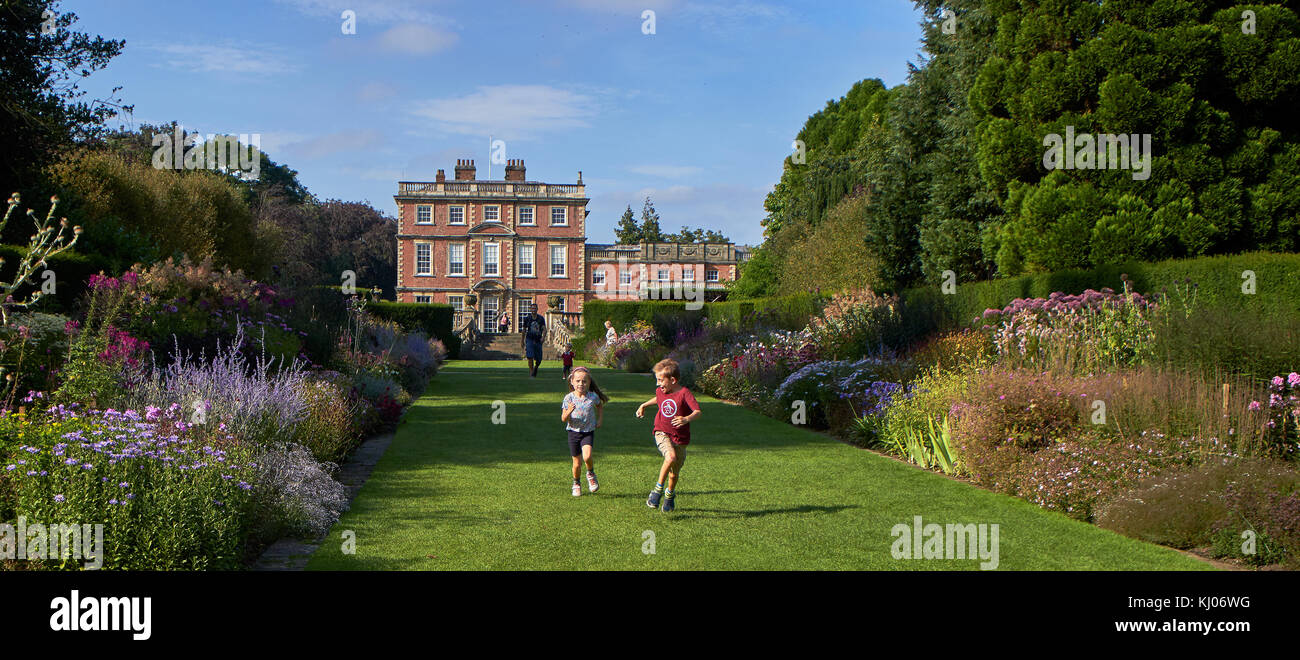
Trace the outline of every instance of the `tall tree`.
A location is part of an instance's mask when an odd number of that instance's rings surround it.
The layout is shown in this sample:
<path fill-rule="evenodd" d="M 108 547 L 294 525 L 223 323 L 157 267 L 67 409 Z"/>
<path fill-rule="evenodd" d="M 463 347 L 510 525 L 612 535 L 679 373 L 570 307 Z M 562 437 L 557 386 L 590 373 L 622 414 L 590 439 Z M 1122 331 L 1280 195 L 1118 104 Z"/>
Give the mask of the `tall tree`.
<path fill-rule="evenodd" d="M 104 121 L 119 111 L 131 111 L 132 107 L 121 105 L 115 96 L 119 88 L 114 88 L 106 100 L 80 101 L 85 92 L 77 88 L 79 81 L 107 65 L 108 61 L 120 53 L 126 42 L 95 37 L 69 29 L 78 18 L 73 12 L 55 12 L 56 0 L 0 0 L 0 75 L 0 189 L 6 194 L 16 190 L 29 192 L 29 199 L 41 198 L 33 188 L 43 183 L 42 171 L 55 160 L 57 153 L 75 142 L 97 137 L 102 134 Z"/>
<path fill-rule="evenodd" d="M 642 240 L 642 231 L 636 220 L 630 205 L 628 205 L 615 230 L 616 244 L 639 244 Z"/>
<path fill-rule="evenodd" d="M 647 196 L 644 203 L 641 218 L 641 240 L 647 242 L 664 242 L 666 237 L 661 230 L 659 222 L 659 216 L 654 207 L 649 197 Z"/>

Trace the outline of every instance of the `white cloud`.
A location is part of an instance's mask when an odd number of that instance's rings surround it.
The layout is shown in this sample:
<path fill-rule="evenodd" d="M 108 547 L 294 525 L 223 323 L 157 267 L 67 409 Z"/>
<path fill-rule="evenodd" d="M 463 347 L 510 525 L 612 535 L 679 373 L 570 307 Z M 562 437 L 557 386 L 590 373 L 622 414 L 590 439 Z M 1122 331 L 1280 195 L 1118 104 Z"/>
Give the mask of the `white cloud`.
<path fill-rule="evenodd" d="M 434 121 L 446 132 L 480 136 L 492 135 L 505 140 L 532 138 L 542 133 L 587 127 L 589 118 L 597 114 L 598 102 L 594 97 L 568 90 L 544 85 L 498 85 L 479 87 L 475 92 L 459 97 L 426 100 L 417 102 L 411 111 L 414 116 Z"/>
<path fill-rule="evenodd" d="M 703 171 L 701 167 L 691 166 L 661 165 L 641 165 L 627 168 L 631 172 L 648 176 L 662 178 L 680 178 L 701 173 Z"/>
<path fill-rule="evenodd" d="M 195 73 L 218 72 L 261 75 L 293 73 L 301 69 L 300 65 L 290 61 L 284 55 L 265 45 L 216 45 L 175 43 L 171 44 L 144 44 L 142 48 L 162 53 L 160 65 L 180 70 Z"/>
<path fill-rule="evenodd" d="M 378 39 L 380 47 L 386 50 L 407 54 L 422 55 L 429 54 L 449 48 L 455 44 L 459 38 L 456 33 L 433 28 L 419 24 L 409 23 L 392 27 L 381 34 Z"/>

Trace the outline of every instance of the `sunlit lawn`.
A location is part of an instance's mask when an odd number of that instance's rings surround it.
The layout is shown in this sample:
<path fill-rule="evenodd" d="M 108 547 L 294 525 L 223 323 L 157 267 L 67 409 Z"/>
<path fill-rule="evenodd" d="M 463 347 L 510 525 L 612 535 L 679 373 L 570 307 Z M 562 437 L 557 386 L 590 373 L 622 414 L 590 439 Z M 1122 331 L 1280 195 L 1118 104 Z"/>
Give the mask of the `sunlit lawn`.
<path fill-rule="evenodd" d="M 644 505 L 661 461 L 651 441 L 652 417 L 634 418 L 635 407 L 654 393 L 652 376 L 595 369 L 596 380 L 612 399 L 596 438 L 596 471 L 602 488 L 595 494 L 571 495 L 570 461 L 559 405 L 566 388 L 557 363 L 546 363 L 537 379 L 529 379 L 523 362 L 452 361 L 438 374 L 422 399 L 413 408 L 363 490 L 310 562 L 308 569 L 566 569 L 765 569 L 978 570 L 979 560 L 901 560 L 891 557 L 892 527 L 921 516 L 925 523 L 999 524 L 999 570 L 1056 569 L 1107 570 L 1196 570 L 1210 567 L 1175 551 L 1129 539 L 1010 497 L 990 493 L 700 395 L 704 416 L 694 424 L 676 512 L 665 514 Z M 341 552 L 343 530 L 355 531 L 356 554 Z M 494 401 L 505 402 L 505 424 L 493 424 Z M 648 531 L 653 532 L 654 554 L 646 554 Z"/>

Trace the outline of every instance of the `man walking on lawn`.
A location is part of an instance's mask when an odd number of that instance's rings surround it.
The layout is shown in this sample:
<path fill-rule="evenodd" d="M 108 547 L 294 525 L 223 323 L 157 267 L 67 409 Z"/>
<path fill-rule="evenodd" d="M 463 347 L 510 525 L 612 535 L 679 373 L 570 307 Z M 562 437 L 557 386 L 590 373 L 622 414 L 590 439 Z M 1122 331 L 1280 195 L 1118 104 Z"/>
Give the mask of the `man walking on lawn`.
<path fill-rule="evenodd" d="M 537 306 L 534 304 L 529 307 L 529 312 L 526 317 L 520 319 L 520 326 L 523 346 L 527 360 L 531 377 L 536 377 L 542 358 L 542 343 L 546 330 L 546 321 L 536 312 Z"/>

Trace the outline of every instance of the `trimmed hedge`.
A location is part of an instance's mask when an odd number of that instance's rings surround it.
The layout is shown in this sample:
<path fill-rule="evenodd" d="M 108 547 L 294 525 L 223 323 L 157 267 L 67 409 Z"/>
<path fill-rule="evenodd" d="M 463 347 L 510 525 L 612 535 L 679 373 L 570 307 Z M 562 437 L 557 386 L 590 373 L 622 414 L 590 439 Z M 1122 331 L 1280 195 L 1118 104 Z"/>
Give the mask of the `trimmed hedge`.
<path fill-rule="evenodd" d="M 109 268 L 108 261 L 98 255 L 89 255 L 70 250 L 54 256 L 47 260 L 47 267 L 55 273 L 55 294 L 45 296 L 30 310 L 51 313 L 70 313 L 82 295 L 88 289 L 89 277 Z M 27 253 L 27 246 L 0 245 L 0 255 L 4 260 L 4 265 L 0 269 L 0 279 L 11 280 L 19 263 Z M 32 284 L 18 287 L 13 296 L 17 300 L 21 300 L 40 288 L 44 282 L 42 275 L 43 268 L 38 267 L 31 277 Z M 119 273 L 108 273 L 115 276 Z"/>
<path fill-rule="evenodd" d="M 454 308 L 448 304 L 408 303 L 386 301 L 368 302 L 365 309 L 377 317 L 396 322 L 409 331 L 421 330 L 427 335 L 442 341 L 451 357 L 458 357 L 461 341 L 453 332 L 454 318 Z"/>
<path fill-rule="evenodd" d="M 1300 314 L 1300 255 L 1257 252 L 1237 255 L 1189 258 L 1154 263 L 1132 262 L 1104 266 L 1086 270 L 1071 270 L 956 285 L 956 294 L 943 295 L 938 286 L 914 287 L 901 293 L 905 313 L 920 336 L 932 331 L 968 326 L 988 308 L 1003 308 L 1017 298 L 1037 297 L 1044 298 L 1057 291 L 1069 294 L 1078 294 L 1089 288 L 1099 290 L 1105 286 L 1122 292 L 1121 274 L 1128 274 L 1136 291 L 1145 295 L 1167 291 L 1172 294 L 1175 286 L 1187 279 L 1196 284 L 1197 305 L 1228 310 L 1248 310 L 1268 316 Z M 1255 294 L 1242 293 L 1243 273 L 1248 270 L 1255 273 Z"/>
<path fill-rule="evenodd" d="M 700 310 L 686 310 L 686 301 L 674 300 L 612 301 L 593 300 L 586 303 L 583 311 L 584 321 L 582 336 L 585 340 L 601 338 L 605 335 L 604 321 L 610 319 L 620 334 L 637 321 L 642 320 L 655 326 L 662 340 L 670 344 L 677 328 L 698 328 L 703 319 L 721 320 L 741 324 L 756 315 L 768 315 L 769 320 L 786 329 L 799 329 L 806 325 L 809 318 L 819 312 L 827 296 L 808 294 L 705 303 Z"/>

